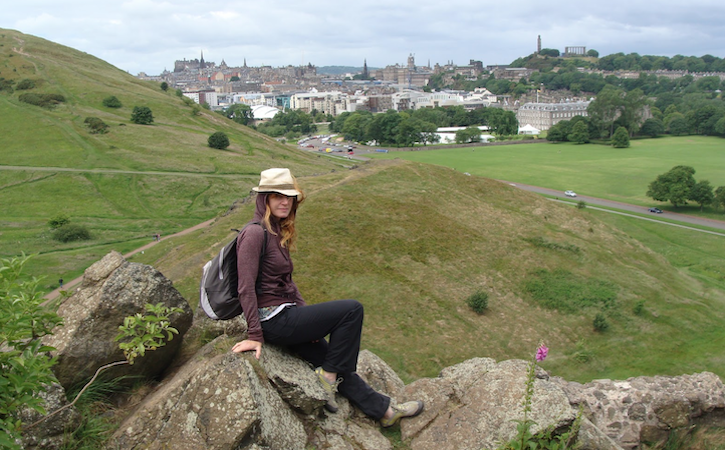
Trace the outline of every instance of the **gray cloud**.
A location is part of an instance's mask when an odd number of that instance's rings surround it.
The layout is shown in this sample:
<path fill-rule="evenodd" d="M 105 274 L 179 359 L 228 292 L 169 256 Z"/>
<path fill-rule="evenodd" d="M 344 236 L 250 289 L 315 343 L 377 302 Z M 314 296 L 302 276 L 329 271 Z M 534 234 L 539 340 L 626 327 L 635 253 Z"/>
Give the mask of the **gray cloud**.
<path fill-rule="evenodd" d="M 545 4 L 532 1 L 475 3 L 469 0 L 434 1 L 430 0 L 363 0 L 348 4 L 326 0 L 273 0 L 261 2 L 237 2 L 182 0 L 157 1 L 153 0 L 101 1 L 89 4 L 86 0 L 47 1 L 30 0 L 4 6 L 0 26 L 35 35 L 92 54 L 134 74 L 143 71 L 153 75 L 172 67 L 175 60 L 198 58 L 202 50 L 207 60 L 240 66 L 245 58 L 249 65 L 296 65 L 310 63 L 317 65 L 361 65 L 365 58 L 371 67 L 406 62 L 407 54 L 414 53 L 418 64 L 454 62 L 464 65 L 470 59 L 482 60 L 486 64 L 505 64 L 535 51 L 537 35 L 541 35 L 544 47 L 564 50 L 564 46 L 579 45 L 598 50 L 601 55 L 619 52 L 672 56 L 676 54 L 700 56 L 707 53 L 722 57 L 725 46 L 725 3 L 708 0 L 696 0 L 692 2 L 624 0 L 597 3 L 554 0 Z"/>

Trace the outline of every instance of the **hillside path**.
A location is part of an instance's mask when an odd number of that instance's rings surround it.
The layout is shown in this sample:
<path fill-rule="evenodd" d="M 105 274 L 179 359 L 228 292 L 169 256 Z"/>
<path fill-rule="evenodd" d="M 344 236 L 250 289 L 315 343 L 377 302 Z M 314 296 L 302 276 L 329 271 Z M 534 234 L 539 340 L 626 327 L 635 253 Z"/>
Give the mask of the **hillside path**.
<path fill-rule="evenodd" d="M 4 165 L 0 164 L 0 170 L 21 171 L 59 172 L 92 173 L 115 174 L 157 175 L 168 176 L 207 177 L 228 178 L 258 178 L 260 175 L 230 174 L 224 174 L 197 172 L 150 171 L 142 171 L 111 169 L 90 169 L 42 166 L 26 166 Z"/>
<path fill-rule="evenodd" d="M 153 241 L 123 255 L 125 259 L 129 257 L 152 247 L 161 241 L 172 238 L 185 235 L 197 230 L 210 226 L 217 218 L 214 218 L 201 223 L 189 228 L 165 237 L 161 237 L 160 241 Z M 51 300 L 57 298 L 60 294 L 60 290 L 69 290 L 81 282 L 84 276 L 81 276 L 64 284 L 63 289 L 59 288 L 56 289 L 47 294 L 44 298 L 47 300 Z"/>

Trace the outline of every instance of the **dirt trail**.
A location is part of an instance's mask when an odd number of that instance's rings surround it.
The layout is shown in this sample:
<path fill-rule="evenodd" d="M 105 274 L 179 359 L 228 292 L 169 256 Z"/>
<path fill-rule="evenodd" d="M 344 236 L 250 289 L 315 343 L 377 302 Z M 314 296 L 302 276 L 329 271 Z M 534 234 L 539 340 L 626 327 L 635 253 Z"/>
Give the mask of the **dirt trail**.
<path fill-rule="evenodd" d="M 168 236 L 160 238 L 160 241 L 153 241 L 123 255 L 125 259 L 129 257 L 152 247 L 162 241 L 176 237 L 185 235 L 197 230 L 210 226 L 216 219 L 211 219 L 202 223 Z M 83 280 L 83 276 L 81 276 L 64 284 L 62 290 L 68 291 L 78 284 Z M 61 288 L 57 288 L 46 295 L 44 298 L 50 300 L 57 298 L 60 294 Z"/>

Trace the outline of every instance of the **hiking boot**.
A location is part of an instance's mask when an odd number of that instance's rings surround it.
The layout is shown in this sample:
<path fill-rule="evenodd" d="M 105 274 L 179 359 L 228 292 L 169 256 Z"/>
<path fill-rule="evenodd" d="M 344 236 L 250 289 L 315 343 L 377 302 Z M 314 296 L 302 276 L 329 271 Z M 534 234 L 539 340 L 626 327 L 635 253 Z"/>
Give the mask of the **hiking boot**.
<path fill-rule="evenodd" d="M 421 401 L 411 401 L 398 405 L 392 406 L 393 414 L 389 419 L 381 418 L 380 423 L 383 428 L 387 428 L 393 426 L 401 419 L 407 417 L 412 417 L 416 416 L 422 412 L 424 408 L 424 403 Z"/>
<path fill-rule="evenodd" d="M 338 385 L 342 382 L 342 378 L 338 378 L 334 383 L 329 382 L 324 375 L 324 370 L 319 366 L 315 371 L 317 377 L 325 392 L 327 397 L 327 402 L 325 408 L 330 412 L 334 413 L 338 411 L 338 406 L 335 397 L 337 390 Z"/>

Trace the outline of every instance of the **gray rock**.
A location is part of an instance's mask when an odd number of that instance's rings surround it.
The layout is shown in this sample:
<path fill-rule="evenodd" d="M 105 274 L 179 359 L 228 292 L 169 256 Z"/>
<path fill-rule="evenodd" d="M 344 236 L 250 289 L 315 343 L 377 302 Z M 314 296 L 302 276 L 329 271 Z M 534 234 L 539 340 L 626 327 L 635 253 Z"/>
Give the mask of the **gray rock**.
<path fill-rule="evenodd" d="M 593 425 L 623 449 L 631 450 L 641 448 L 642 442 L 661 446 L 668 438 L 671 430 L 690 426 L 695 423 L 707 423 L 720 424 L 725 408 L 725 390 L 719 377 L 709 372 L 673 377 L 660 376 L 631 378 L 623 381 L 596 380 L 586 384 L 571 383 L 561 379 L 555 380 L 569 396 L 572 405 L 584 404 L 585 413 Z"/>
<path fill-rule="evenodd" d="M 426 410 L 418 417 L 404 420 L 401 424 L 402 439 L 411 439 L 411 450 L 440 450 L 489 449 L 509 440 L 516 434 L 516 420 L 524 419 L 522 404 L 525 392 L 528 365 L 527 361 L 511 360 L 496 364 L 491 359 L 477 358 L 446 369 L 438 379 L 422 379 L 408 385 L 404 390 L 406 399 L 420 399 L 426 401 Z M 563 390 L 545 378 L 535 378 L 534 391 L 529 418 L 537 423 L 532 428 L 532 433 L 548 427 L 557 428 L 570 425 L 576 417 Z"/>
<path fill-rule="evenodd" d="M 35 449 L 54 450 L 62 448 L 66 430 L 76 428 L 80 425 L 81 417 L 75 407 L 71 406 L 55 414 L 52 413 L 68 405 L 64 389 L 60 384 L 54 383 L 46 387 L 46 392 L 39 392 L 39 397 L 43 399 L 43 404 L 46 414 L 41 414 L 29 408 L 22 410 L 19 415 L 19 419 L 23 422 L 24 426 L 22 437 L 22 444 L 24 449 L 29 450 Z M 41 419 L 46 417 L 45 421 L 37 422 Z"/>
<path fill-rule="evenodd" d="M 357 371 L 358 375 L 366 381 L 373 389 L 390 397 L 394 398 L 398 397 L 405 385 L 398 375 L 380 358 L 376 355 L 368 350 L 362 350 L 358 355 Z"/>
<path fill-rule="evenodd" d="M 278 449 L 304 449 L 309 442 L 319 448 L 349 448 L 353 450 L 383 450 L 393 448 L 373 421 L 358 415 L 346 400 L 340 398 L 340 410 L 335 415 L 324 412 L 324 393 L 317 383 L 313 370 L 304 362 L 273 345 L 265 344 L 259 363 L 251 353 L 235 354 L 227 352 L 233 340 L 222 337 L 202 348 L 171 380 L 166 381 L 152 394 L 147 397 L 130 417 L 126 419 L 112 439 L 112 446 L 121 450 L 134 448 L 157 449 L 172 448 L 181 450 L 202 448 L 224 450 L 261 448 Z M 225 353 L 219 354 L 220 349 L 225 349 Z"/>
<path fill-rule="evenodd" d="M 142 402 L 133 415 L 123 422 L 112 439 L 112 444 L 119 449 L 146 448 L 150 450 L 172 448 L 180 450 L 191 449 L 239 449 L 252 448 L 255 444 L 261 447 L 303 449 L 306 437 L 303 427 L 297 418 L 287 409 L 266 380 L 262 379 L 247 355 L 226 353 L 212 358 L 196 358 Z"/>
<path fill-rule="evenodd" d="M 53 369 L 58 381 L 66 388 L 88 381 L 98 368 L 106 364 L 126 359 L 114 339 L 125 317 L 139 313 L 145 313 L 145 304 L 161 303 L 169 307 L 180 307 L 184 311 L 170 316 L 171 325 L 180 332 L 164 346 L 140 358 L 132 365 L 117 366 L 107 371 L 105 375 L 115 377 L 126 375 L 159 376 L 170 363 L 191 323 L 192 313 L 188 303 L 162 274 L 150 266 L 126 261 L 120 253 L 113 251 L 87 269 L 81 287 L 60 305 L 58 313 L 64 320 L 64 325 L 56 329 L 54 334 L 43 339 L 44 344 L 57 348 L 52 354 L 58 358 L 58 363 Z"/>

